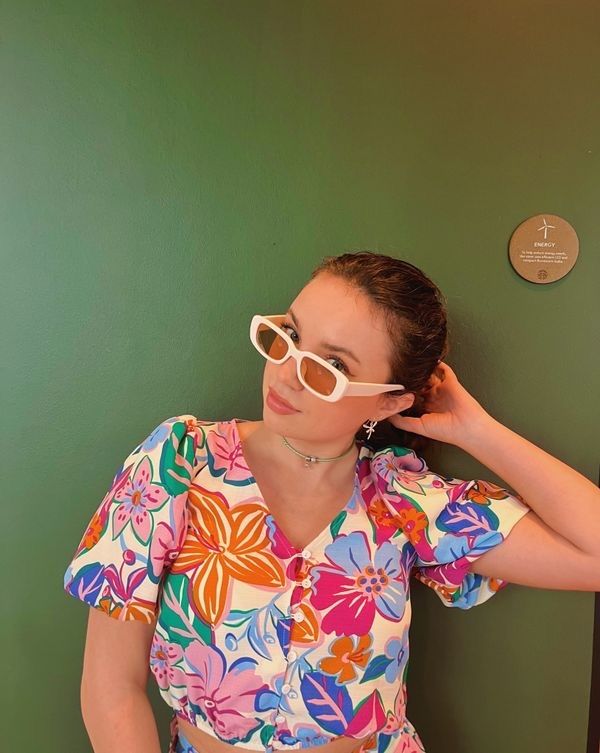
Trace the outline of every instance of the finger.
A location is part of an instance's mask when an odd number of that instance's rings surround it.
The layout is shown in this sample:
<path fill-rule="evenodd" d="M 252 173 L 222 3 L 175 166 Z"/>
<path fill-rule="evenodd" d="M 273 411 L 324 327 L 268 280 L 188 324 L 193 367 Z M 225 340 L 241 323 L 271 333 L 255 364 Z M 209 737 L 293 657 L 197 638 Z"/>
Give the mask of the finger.
<path fill-rule="evenodd" d="M 416 428 L 421 425 L 420 418 L 395 416 L 392 422 L 396 427 L 404 430 L 411 431 L 416 431 Z"/>

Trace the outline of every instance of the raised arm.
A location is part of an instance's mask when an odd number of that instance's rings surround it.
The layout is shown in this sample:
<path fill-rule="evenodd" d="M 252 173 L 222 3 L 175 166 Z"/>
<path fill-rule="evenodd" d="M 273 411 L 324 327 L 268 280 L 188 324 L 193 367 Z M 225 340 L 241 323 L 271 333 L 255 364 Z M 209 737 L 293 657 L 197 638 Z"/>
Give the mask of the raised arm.
<path fill-rule="evenodd" d="M 398 427 L 458 446 L 502 478 L 531 511 L 515 524 L 507 539 L 471 563 L 470 572 L 493 577 L 532 587 L 589 591 L 600 591 L 600 490 L 588 479 L 574 469 L 502 424 L 490 415 L 464 388 L 451 368 L 443 362 L 439 366 L 440 376 L 433 376 L 426 403 L 427 413 L 420 418 L 393 416 L 388 419 Z"/>

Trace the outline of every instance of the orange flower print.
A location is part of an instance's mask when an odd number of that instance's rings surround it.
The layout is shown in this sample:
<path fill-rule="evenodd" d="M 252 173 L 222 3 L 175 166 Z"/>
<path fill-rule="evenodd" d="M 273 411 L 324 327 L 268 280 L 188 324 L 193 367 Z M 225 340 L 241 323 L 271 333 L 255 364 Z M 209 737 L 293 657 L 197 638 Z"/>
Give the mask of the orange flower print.
<path fill-rule="evenodd" d="M 421 533 L 427 526 L 428 520 L 426 514 L 413 508 L 401 509 L 397 510 L 397 516 L 399 520 L 399 524 L 403 531 L 406 535 L 410 542 L 414 545 L 419 543 L 421 539 Z"/>
<path fill-rule="evenodd" d="M 452 586 L 444 585 L 426 575 L 422 570 L 416 570 L 414 576 L 416 580 L 418 580 L 435 591 L 439 593 L 444 600 L 450 603 L 453 603 L 453 595 L 460 590 L 460 586 Z"/>
<path fill-rule="evenodd" d="M 191 580 L 190 602 L 195 611 L 204 621 L 213 626 L 217 625 L 223 618 L 232 578 L 249 584 L 271 588 L 281 588 L 285 582 L 285 575 L 279 560 L 270 550 L 270 545 L 264 520 L 266 514 L 264 508 L 256 503 L 239 503 L 231 510 L 222 494 L 210 491 L 196 484 L 191 484 L 188 496 L 189 521 L 187 534 L 181 550 L 171 567 L 172 573 L 188 573 Z"/>
<path fill-rule="evenodd" d="M 353 638 L 345 635 L 333 641 L 330 648 L 330 656 L 320 660 L 319 665 L 320 670 L 327 674 L 335 676 L 338 683 L 343 684 L 353 680 L 358 676 L 354 666 L 365 668 L 372 652 L 370 648 L 371 638 L 368 633 L 359 637 L 355 648 Z"/>
<path fill-rule="evenodd" d="M 81 547 L 90 550 L 94 545 L 98 543 L 104 528 L 104 522 L 97 511 L 93 516 L 81 542 Z"/>
<path fill-rule="evenodd" d="M 391 527 L 400 528 L 400 523 L 397 516 L 393 515 L 381 497 L 374 497 L 370 502 L 368 506 L 368 512 L 376 527 Z"/>
<path fill-rule="evenodd" d="M 487 480 L 476 480 L 474 484 L 468 489 L 465 495 L 465 499 L 470 500 L 479 504 L 489 505 L 491 499 L 500 500 L 507 498 L 507 490 Z"/>

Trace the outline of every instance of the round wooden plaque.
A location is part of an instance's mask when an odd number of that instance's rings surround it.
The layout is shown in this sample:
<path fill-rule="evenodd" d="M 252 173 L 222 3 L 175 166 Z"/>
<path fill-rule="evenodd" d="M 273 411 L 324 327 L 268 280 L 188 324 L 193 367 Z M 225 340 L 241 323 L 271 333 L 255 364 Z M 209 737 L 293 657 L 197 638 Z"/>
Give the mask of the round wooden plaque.
<path fill-rule="evenodd" d="M 512 234 L 509 244 L 509 256 L 512 266 L 520 276 L 529 281 L 540 284 L 551 283 L 564 277 L 575 266 L 579 251 L 579 239 L 573 227 L 564 219 L 554 214 L 540 214 L 529 218 L 520 224 Z"/>

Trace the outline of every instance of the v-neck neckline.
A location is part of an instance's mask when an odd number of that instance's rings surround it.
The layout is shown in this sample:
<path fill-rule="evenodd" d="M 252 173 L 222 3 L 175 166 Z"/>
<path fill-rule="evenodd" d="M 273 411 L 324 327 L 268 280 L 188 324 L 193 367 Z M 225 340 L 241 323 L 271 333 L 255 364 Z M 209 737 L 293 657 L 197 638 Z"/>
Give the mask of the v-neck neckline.
<path fill-rule="evenodd" d="M 242 459 L 250 475 L 251 483 L 254 487 L 257 498 L 273 521 L 280 535 L 293 556 L 306 552 L 309 559 L 315 547 L 319 545 L 326 536 L 330 534 L 330 528 L 333 523 L 342 513 L 347 511 L 360 489 L 358 470 L 365 448 L 359 444 L 359 453 L 354 466 L 354 472 L 353 491 L 343 506 L 319 533 L 309 542 L 302 547 L 297 547 L 290 541 L 270 509 L 248 463 L 244 454 L 242 441 L 238 426 L 238 422 L 242 423 L 250 421 L 246 419 L 232 418 L 229 422 L 233 429 L 232 435 L 234 445 L 238 453 L 238 457 Z"/>

